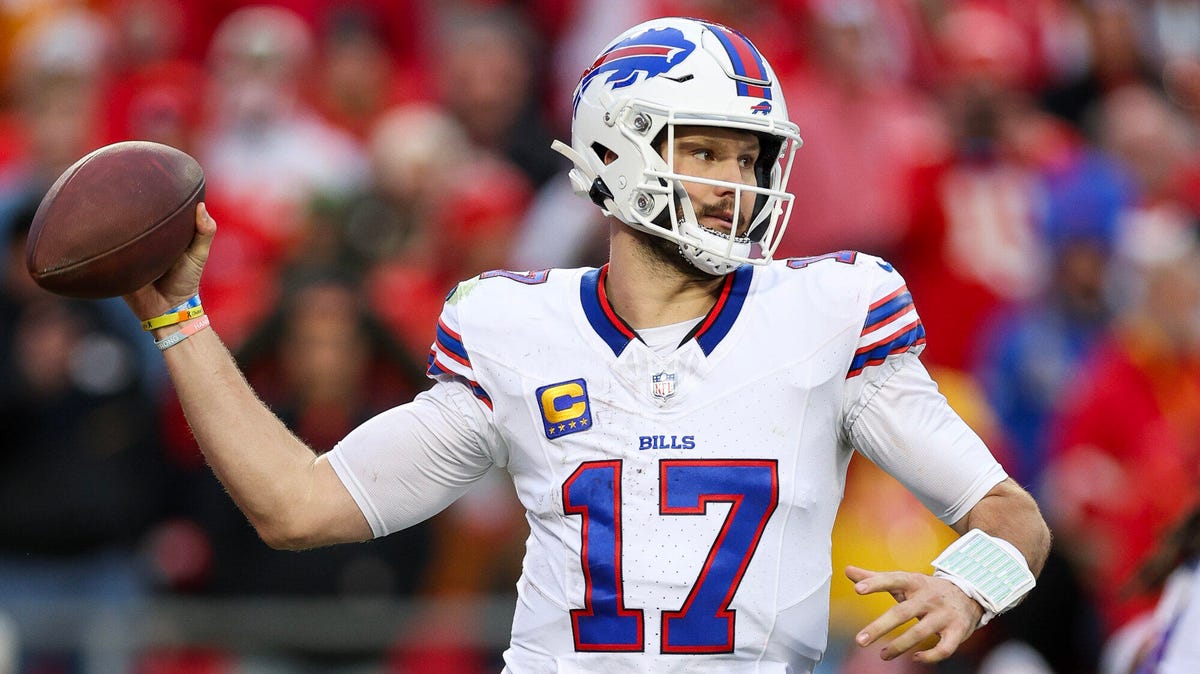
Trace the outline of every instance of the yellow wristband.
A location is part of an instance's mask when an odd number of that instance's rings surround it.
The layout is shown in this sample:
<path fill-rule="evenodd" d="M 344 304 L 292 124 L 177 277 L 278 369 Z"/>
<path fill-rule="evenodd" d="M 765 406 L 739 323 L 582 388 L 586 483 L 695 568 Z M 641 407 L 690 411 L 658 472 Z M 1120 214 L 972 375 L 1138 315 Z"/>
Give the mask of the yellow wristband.
<path fill-rule="evenodd" d="M 204 311 L 203 307 L 199 305 L 182 310 L 170 312 L 165 314 L 142 321 L 141 325 L 145 331 L 151 331 L 155 329 L 173 325 L 204 315 Z"/>

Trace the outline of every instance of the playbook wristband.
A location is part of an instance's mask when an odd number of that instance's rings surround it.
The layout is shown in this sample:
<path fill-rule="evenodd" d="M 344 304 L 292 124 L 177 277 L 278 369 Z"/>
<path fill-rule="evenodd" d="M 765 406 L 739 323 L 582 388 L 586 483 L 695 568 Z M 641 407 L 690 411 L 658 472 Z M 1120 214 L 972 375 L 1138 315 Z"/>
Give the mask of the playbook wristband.
<path fill-rule="evenodd" d="M 185 340 L 189 337 L 211 326 L 208 315 L 201 315 L 198 320 L 184 324 L 181 329 L 159 340 L 154 341 L 155 345 L 160 351 L 164 351 L 176 345 Z"/>
<path fill-rule="evenodd" d="M 987 624 L 991 619 L 1017 605 L 1035 585 L 1036 581 L 1024 557 L 1017 548 L 1004 539 L 991 536 L 978 529 L 972 529 L 945 549 L 932 563 L 935 569 L 933 576 L 948 579 L 985 609 L 979 626 Z"/>

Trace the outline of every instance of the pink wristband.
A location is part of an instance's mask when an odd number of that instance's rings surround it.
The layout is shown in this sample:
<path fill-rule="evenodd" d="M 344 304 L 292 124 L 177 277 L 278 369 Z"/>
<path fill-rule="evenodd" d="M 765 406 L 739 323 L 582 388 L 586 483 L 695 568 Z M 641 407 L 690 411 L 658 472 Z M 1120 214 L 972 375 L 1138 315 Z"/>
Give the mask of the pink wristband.
<path fill-rule="evenodd" d="M 206 328 L 210 327 L 210 318 L 206 315 L 202 315 L 193 320 L 185 322 L 179 331 L 171 334 L 161 340 L 156 340 L 155 344 L 160 351 L 164 351 Z"/>

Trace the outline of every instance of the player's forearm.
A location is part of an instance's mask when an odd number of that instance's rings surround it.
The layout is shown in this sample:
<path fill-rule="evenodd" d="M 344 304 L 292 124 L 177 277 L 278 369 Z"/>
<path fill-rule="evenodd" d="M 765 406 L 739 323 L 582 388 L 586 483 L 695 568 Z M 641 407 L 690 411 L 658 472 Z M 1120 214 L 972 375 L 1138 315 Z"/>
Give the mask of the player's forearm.
<path fill-rule="evenodd" d="M 952 526 L 961 535 L 975 528 L 1009 542 L 1021 552 L 1035 576 L 1039 575 L 1049 553 L 1051 542 L 1051 534 L 1034 499 L 1010 478 L 995 486 L 966 516 Z"/>
<path fill-rule="evenodd" d="M 200 332 L 165 351 L 163 355 L 187 420 L 209 465 L 262 538 L 273 547 L 292 547 L 307 508 L 306 499 L 312 498 L 311 484 L 315 454 L 288 430 L 284 424 L 259 400 L 238 369 L 231 355 L 212 329 Z"/>

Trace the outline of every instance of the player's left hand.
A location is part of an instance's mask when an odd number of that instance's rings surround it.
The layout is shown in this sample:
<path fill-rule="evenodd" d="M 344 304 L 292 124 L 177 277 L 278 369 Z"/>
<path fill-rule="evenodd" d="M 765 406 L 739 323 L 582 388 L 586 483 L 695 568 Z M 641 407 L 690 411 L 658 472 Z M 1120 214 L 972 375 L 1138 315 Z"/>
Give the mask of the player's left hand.
<path fill-rule="evenodd" d="M 208 212 L 205 204 L 200 202 L 196 211 L 196 230 L 190 245 L 177 261 L 161 278 L 123 297 L 126 303 L 140 320 L 155 316 L 198 293 L 201 274 L 207 260 L 216 231 L 217 223 Z"/>
<path fill-rule="evenodd" d="M 934 663 L 948 658 L 975 631 L 983 612 L 982 606 L 949 581 L 926 574 L 896 571 L 890 572 L 872 571 L 849 565 L 845 571 L 846 576 L 855 583 L 855 591 L 861 595 L 888 591 L 898 603 L 862 629 L 854 639 L 860 647 L 869 646 L 894 629 L 915 618 L 917 622 L 885 647 L 880 654 L 885 661 L 912 652 L 915 661 L 923 663 Z M 917 650 L 932 638 L 937 638 L 936 645 L 924 650 Z"/>

